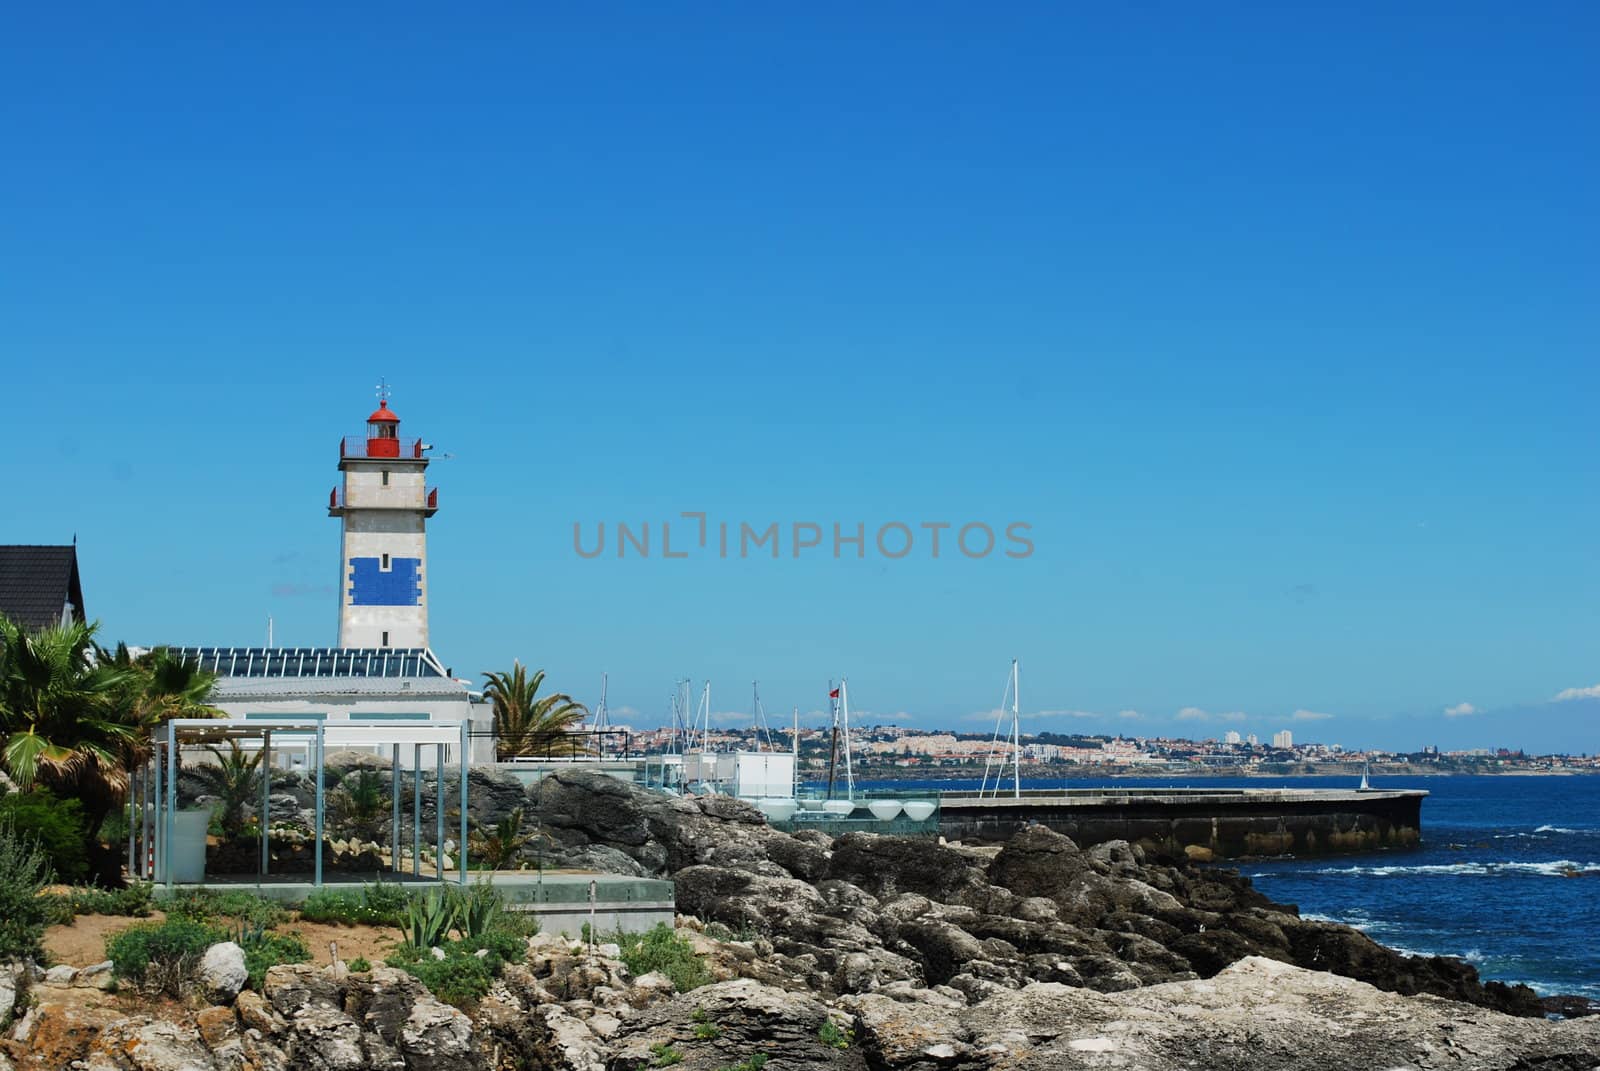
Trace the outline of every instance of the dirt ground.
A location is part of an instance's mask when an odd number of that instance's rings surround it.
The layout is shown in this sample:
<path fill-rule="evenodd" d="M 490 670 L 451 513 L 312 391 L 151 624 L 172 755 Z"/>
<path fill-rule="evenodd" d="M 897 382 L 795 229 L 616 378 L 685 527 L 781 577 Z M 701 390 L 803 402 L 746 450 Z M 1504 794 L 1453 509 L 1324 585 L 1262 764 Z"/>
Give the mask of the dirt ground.
<path fill-rule="evenodd" d="M 339 957 L 346 962 L 361 956 L 378 966 L 400 941 L 402 936 L 397 929 L 365 926 L 345 926 L 306 922 L 295 919 L 278 926 L 279 931 L 299 933 L 306 942 L 314 963 L 325 965 L 332 961 L 331 945 L 336 943 Z M 72 924 L 48 927 L 44 939 L 44 946 L 52 964 L 63 964 L 81 968 L 104 961 L 106 939 L 138 923 L 160 921 L 165 916 L 157 910 L 147 919 L 116 916 L 79 915 Z"/>
<path fill-rule="evenodd" d="M 279 931 L 300 933 L 312 954 L 312 962 L 321 965 L 330 964 L 332 957 L 330 944 L 337 943 L 338 957 L 347 963 L 358 957 L 364 957 L 374 965 L 379 965 L 401 940 L 402 936 L 398 929 L 367 926 L 342 926 L 294 920 L 278 927 Z"/>
<path fill-rule="evenodd" d="M 106 961 L 105 943 L 108 938 L 136 924 L 149 921 L 158 921 L 164 917 L 161 912 L 155 912 L 147 919 L 117 916 L 80 915 L 71 924 L 51 926 L 46 931 L 43 943 L 52 965 L 63 964 L 80 968 Z"/>

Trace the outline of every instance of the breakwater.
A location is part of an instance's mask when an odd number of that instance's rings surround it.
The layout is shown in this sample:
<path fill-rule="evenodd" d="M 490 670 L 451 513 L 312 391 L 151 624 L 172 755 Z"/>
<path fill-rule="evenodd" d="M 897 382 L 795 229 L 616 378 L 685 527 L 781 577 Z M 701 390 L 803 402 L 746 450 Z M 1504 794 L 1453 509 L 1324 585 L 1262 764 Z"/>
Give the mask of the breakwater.
<path fill-rule="evenodd" d="M 1428 793 L 1420 790 L 1358 791 L 1345 790 L 1108 788 L 1104 789 L 1023 791 L 1020 796 L 941 793 L 938 818 L 941 835 L 953 841 L 1001 843 L 1032 822 L 1073 838 L 1081 847 L 1118 839 L 1199 862 L 1225 858 L 1336 854 L 1417 846 L 1421 839 L 1421 803 Z"/>

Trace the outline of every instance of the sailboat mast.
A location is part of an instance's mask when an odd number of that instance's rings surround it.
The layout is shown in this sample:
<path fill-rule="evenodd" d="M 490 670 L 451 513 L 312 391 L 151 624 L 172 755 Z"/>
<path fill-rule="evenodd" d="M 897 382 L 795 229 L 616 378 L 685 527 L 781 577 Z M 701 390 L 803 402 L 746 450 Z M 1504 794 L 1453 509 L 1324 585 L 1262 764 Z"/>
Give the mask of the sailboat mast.
<path fill-rule="evenodd" d="M 847 680 L 842 678 L 840 688 L 840 702 L 843 712 L 843 738 L 844 756 L 847 790 L 847 799 L 853 800 L 854 785 L 851 749 L 851 740 Z"/>
<path fill-rule="evenodd" d="M 831 709 L 831 738 L 828 771 L 826 799 L 833 799 L 838 749 L 839 723 L 839 707 L 838 700 L 834 695 L 835 690 L 830 679 L 829 684 L 829 698 Z"/>
<path fill-rule="evenodd" d="M 1020 705 L 1019 694 L 1020 688 L 1019 661 L 1014 658 L 1012 669 L 1012 727 L 1014 790 L 1014 798 L 1020 798 Z"/>

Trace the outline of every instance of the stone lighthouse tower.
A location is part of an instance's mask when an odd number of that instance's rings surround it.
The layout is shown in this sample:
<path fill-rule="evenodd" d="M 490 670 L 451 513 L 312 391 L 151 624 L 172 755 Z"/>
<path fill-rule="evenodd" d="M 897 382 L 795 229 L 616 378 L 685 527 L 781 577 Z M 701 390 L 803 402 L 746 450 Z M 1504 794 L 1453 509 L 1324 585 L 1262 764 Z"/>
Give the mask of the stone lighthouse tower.
<path fill-rule="evenodd" d="M 341 441 L 339 468 L 344 481 L 330 493 L 329 513 L 342 521 L 339 646 L 349 648 L 427 648 L 429 640 L 425 520 L 437 513 L 437 490 L 425 487 L 428 460 L 422 440 L 398 437 L 400 419 L 388 406 L 388 389 L 379 389 L 380 407 L 368 417 L 366 438 L 348 437 Z"/>

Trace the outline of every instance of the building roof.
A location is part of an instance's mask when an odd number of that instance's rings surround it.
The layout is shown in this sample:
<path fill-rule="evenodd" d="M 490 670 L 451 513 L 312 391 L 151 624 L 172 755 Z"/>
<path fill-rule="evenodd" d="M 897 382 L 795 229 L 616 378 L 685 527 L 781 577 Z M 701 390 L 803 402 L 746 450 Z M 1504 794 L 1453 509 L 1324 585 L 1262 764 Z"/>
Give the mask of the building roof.
<path fill-rule="evenodd" d="M 368 423 L 399 423 L 400 419 L 393 411 L 388 408 L 386 401 L 381 401 L 379 409 L 373 412 L 368 419 Z"/>
<path fill-rule="evenodd" d="M 200 668 L 224 678 L 304 678 L 323 679 L 410 678 L 449 678 L 444 667 L 428 648 L 367 648 L 205 647 L 173 646 L 168 650 L 179 659 L 197 661 Z"/>
<path fill-rule="evenodd" d="M 0 613 L 31 632 L 61 623 L 64 610 L 70 602 L 74 620 L 85 621 L 79 571 L 75 545 L 10 545 L 0 547 Z"/>

